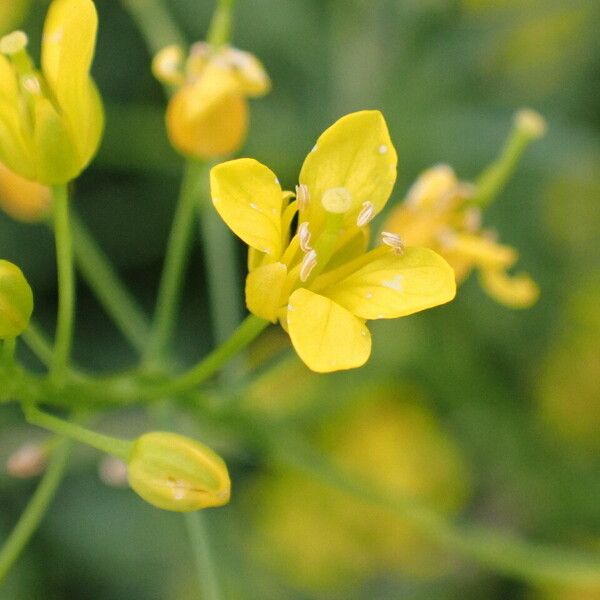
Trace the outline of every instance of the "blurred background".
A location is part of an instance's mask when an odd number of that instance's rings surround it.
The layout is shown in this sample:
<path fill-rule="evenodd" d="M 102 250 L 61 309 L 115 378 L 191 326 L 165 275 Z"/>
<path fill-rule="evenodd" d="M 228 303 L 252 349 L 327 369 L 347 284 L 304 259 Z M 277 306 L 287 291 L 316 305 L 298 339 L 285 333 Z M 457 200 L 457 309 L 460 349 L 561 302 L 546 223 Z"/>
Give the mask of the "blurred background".
<path fill-rule="evenodd" d="M 521 252 L 519 265 L 540 283 L 542 297 L 532 309 L 512 312 L 485 296 L 471 277 L 452 304 L 409 318 L 373 323 L 374 353 L 368 366 L 358 371 L 326 377 L 312 376 L 287 349 L 278 354 L 273 368 L 253 384 L 241 400 L 248 410 L 295 425 L 338 464 L 376 478 L 391 491 L 419 496 L 445 513 L 518 532 L 540 541 L 600 550 L 600 209 L 600 3 L 587 0 L 237 0 L 234 44 L 259 56 L 275 84 L 270 95 L 253 103 L 250 137 L 241 153 L 271 166 L 287 189 L 293 189 L 303 158 L 322 130 L 344 113 L 363 108 L 382 109 L 400 158 L 399 178 L 390 206 L 399 201 L 421 170 L 442 161 L 452 165 L 462 179 L 473 179 L 496 155 L 511 126 L 513 111 L 527 105 L 540 111 L 549 123 L 549 134 L 529 150 L 515 177 L 485 215 L 485 222 Z M 225 598 L 264 599 L 563 599 L 600 598 L 600 591 L 546 588 L 503 577 L 433 546 L 409 525 L 299 475 L 276 468 L 229 436 L 182 415 L 180 426 L 218 447 L 228 460 L 235 480 L 232 505 L 206 513 Z M 76 207 L 143 306 L 151 312 L 183 163 L 170 147 L 163 127 L 163 92 L 150 73 L 150 57 L 131 17 L 116 0 L 97 0 L 101 28 L 93 72 L 106 103 L 107 130 L 97 159 L 76 184 Z M 81 449 L 39 533 L 0 592 L 1 600 L 185 600 L 198 598 L 190 552 L 180 516 L 154 510 L 127 491 L 106 486 L 98 476 L 97 453 Z M 50 333 L 56 309 L 55 268 L 51 235 L 44 226 L 19 224 L 0 213 L 0 256 L 20 265 L 35 290 L 37 319 Z M 80 287 L 75 357 L 82 365 L 102 371 L 134 365 L 135 357 L 82 282 Z M 191 363 L 212 346 L 203 257 L 198 239 L 188 277 L 178 336 L 178 359 Z M 0 540 L 16 521 L 36 483 L 0 476 Z M 202 0 L 169 0 L 166 4 L 190 40 L 203 39 L 214 3 Z M 41 432 L 25 426 L 16 407 L 0 408 L 0 458 L 5 459 L 23 440 L 41 439 Z M 36 47 L 48 2 L 33 1 L 9 22 L 0 7 L 0 33 L 22 26 Z M 130 436 L 151 427 L 152 418 L 134 410 L 104 417 L 99 428 Z M 271 353 L 286 340 L 273 330 L 256 350 Z M 244 275 L 244 249 L 240 246 L 240 282 Z M 39 368 L 33 357 L 22 354 L 32 368 Z"/>

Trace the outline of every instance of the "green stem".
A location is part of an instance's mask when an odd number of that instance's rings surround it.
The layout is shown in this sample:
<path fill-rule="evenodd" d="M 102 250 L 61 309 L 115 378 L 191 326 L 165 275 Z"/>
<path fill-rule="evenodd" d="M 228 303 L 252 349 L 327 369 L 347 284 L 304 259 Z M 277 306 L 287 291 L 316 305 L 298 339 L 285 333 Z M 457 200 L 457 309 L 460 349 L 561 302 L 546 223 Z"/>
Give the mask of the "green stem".
<path fill-rule="evenodd" d="M 188 257 L 192 239 L 196 201 L 200 190 L 207 175 L 207 168 L 205 164 L 192 161 L 187 161 L 180 195 L 169 239 L 158 296 L 154 319 L 149 340 L 144 358 L 147 364 L 152 365 L 161 359 L 171 339 L 175 325 L 175 318 L 179 306 L 184 272 Z"/>
<path fill-rule="evenodd" d="M 53 187 L 54 211 L 54 229 L 58 277 L 58 313 L 53 357 L 51 369 L 51 374 L 57 382 L 61 383 L 66 373 L 71 351 L 74 311 L 75 307 L 75 285 L 72 243 L 69 216 L 69 199 L 66 185 Z"/>
<path fill-rule="evenodd" d="M 497 159 L 489 165 L 477 179 L 475 195 L 471 200 L 472 204 L 484 208 L 488 206 L 498 195 L 513 175 L 527 147 L 543 133 L 536 135 L 526 128 L 518 118 Z"/>
<path fill-rule="evenodd" d="M 123 5 L 133 18 L 145 41 L 149 52 L 153 55 L 163 48 L 174 43 L 185 47 L 186 41 L 184 35 L 161 0 L 121 0 Z"/>
<path fill-rule="evenodd" d="M 131 345 L 139 352 L 144 351 L 149 335 L 150 327 L 147 319 L 143 312 L 119 278 L 107 257 L 99 247 L 83 223 L 75 213 L 71 218 L 75 256 L 78 267 L 86 281 L 106 311 Z"/>
<path fill-rule="evenodd" d="M 349 475 L 330 463 L 317 453 L 289 435 L 277 437 L 272 447 L 276 458 L 288 466 L 314 477 L 327 485 L 332 486 L 367 503 L 387 510 L 415 526 L 422 534 L 441 546 L 474 560 L 495 571 L 533 583 L 574 586 L 594 586 L 600 584 L 600 559 L 583 553 L 534 544 L 507 533 L 481 526 L 463 526 L 449 522 L 444 516 L 412 499 L 400 499 L 392 497 L 354 476 Z"/>
<path fill-rule="evenodd" d="M 244 349 L 268 326 L 270 322 L 250 314 L 238 327 L 229 338 L 196 365 L 183 374 L 165 383 L 147 389 L 143 395 L 149 398 L 166 397 L 190 391 L 218 372 L 225 363 Z"/>
<path fill-rule="evenodd" d="M 131 451 L 132 442 L 97 433 L 81 426 L 41 411 L 32 404 L 24 404 L 23 409 L 27 421 L 32 424 L 49 430 L 59 435 L 70 438 L 95 448 L 101 451 L 115 456 L 127 462 Z"/>
<path fill-rule="evenodd" d="M 201 598 L 204 600 L 219 600 L 221 597 L 219 590 L 215 566 L 210 546 L 206 515 L 201 511 L 197 512 L 185 513 L 184 518 L 190 542 L 194 555 L 194 561 L 201 590 Z"/>
<path fill-rule="evenodd" d="M 207 42 L 217 48 L 227 43 L 231 40 L 232 26 L 232 16 L 234 0 L 219 0 L 218 4 L 213 14 L 207 35 Z"/>
<path fill-rule="evenodd" d="M 1 583 L 35 532 L 54 497 L 65 472 L 71 447 L 71 442 L 63 439 L 55 448 L 51 460 L 41 481 L 14 529 L 0 550 L 0 583 Z"/>
<path fill-rule="evenodd" d="M 29 348 L 45 366 L 50 366 L 52 362 L 53 352 L 52 346 L 38 326 L 31 322 L 30 321 L 28 328 L 20 336 Z"/>

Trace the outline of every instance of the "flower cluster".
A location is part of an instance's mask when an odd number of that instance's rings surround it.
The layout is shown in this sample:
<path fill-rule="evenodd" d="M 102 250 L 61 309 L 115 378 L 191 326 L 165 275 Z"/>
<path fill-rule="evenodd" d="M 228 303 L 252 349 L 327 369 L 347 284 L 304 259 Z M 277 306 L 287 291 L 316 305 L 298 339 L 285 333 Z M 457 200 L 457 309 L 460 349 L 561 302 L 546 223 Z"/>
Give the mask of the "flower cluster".
<path fill-rule="evenodd" d="M 401 233 L 407 244 L 429 247 L 444 256 L 455 270 L 457 282 L 462 283 L 473 269 L 478 269 L 482 286 L 488 294 L 501 303 L 514 308 L 527 308 L 537 301 L 539 293 L 538 287 L 528 274 L 522 273 L 512 276 L 507 271 L 517 262 L 518 254 L 515 249 L 497 242 L 495 231 L 482 229 L 482 216 L 480 208 L 470 202 L 475 192 L 475 185 L 459 181 L 451 166 L 441 164 L 426 170 L 411 187 L 404 202 L 392 211 L 384 226 L 388 231 Z"/>
<path fill-rule="evenodd" d="M 377 111 L 362 111 L 344 116 L 322 134 L 304 162 L 295 195 L 284 191 L 274 173 L 254 159 L 240 159 L 220 164 L 211 170 L 211 191 L 214 207 L 233 232 L 249 245 L 249 273 L 246 283 L 246 304 L 253 314 L 273 322 L 279 321 L 289 335 L 297 353 L 310 369 L 320 373 L 358 367 L 365 363 L 371 353 L 371 337 L 364 321 L 401 317 L 450 301 L 455 295 L 454 273 L 446 261 L 429 248 L 405 247 L 401 238 L 393 234 L 383 234 L 381 246 L 368 252 L 369 223 L 385 206 L 396 179 L 397 156 L 382 114 Z"/>

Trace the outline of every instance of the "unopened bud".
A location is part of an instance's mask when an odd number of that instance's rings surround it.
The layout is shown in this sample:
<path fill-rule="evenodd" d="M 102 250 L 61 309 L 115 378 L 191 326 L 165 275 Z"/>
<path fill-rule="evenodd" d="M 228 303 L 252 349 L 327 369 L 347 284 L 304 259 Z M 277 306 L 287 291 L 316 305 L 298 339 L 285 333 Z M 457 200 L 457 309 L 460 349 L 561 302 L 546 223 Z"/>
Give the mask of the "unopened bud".
<path fill-rule="evenodd" d="M 21 334 L 27 327 L 33 310 L 33 296 L 32 291 L 26 279 L 20 269 L 15 265 L 5 260 L 0 260 L 0 339 L 14 338 Z"/>
<path fill-rule="evenodd" d="M 34 477 L 42 473 L 46 466 L 47 460 L 47 452 L 42 445 L 31 443 L 27 443 L 16 450 L 8 459 L 6 466 L 6 470 L 9 475 L 18 478 L 29 478 Z"/>
<path fill-rule="evenodd" d="M 537 112 L 530 109 L 520 109 L 515 116 L 515 122 L 520 131 L 521 131 L 533 139 L 541 138 L 547 132 L 547 121 Z"/>
<path fill-rule="evenodd" d="M 165 432 L 152 432 L 139 437 L 134 443 L 128 462 L 128 479 L 130 487 L 141 497 L 152 505 L 162 509 L 180 512 L 195 511 L 204 508 L 225 505 L 230 500 L 230 481 L 227 468 L 221 457 L 205 445 L 178 434 Z"/>

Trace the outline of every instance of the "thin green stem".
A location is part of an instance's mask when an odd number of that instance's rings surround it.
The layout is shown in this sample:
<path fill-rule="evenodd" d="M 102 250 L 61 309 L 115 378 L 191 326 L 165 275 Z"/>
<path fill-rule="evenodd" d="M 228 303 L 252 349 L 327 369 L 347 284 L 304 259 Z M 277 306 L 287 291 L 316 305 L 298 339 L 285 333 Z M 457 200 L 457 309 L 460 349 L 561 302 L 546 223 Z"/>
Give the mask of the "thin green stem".
<path fill-rule="evenodd" d="M 176 395 L 190 391 L 214 375 L 232 358 L 247 347 L 269 324 L 270 322 L 250 314 L 238 327 L 229 338 L 196 365 L 181 375 L 172 379 L 168 382 L 151 387 L 141 393 L 148 398 L 156 398 Z"/>
<path fill-rule="evenodd" d="M 154 319 L 144 358 L 146 363 L 152 365 L 161 359 L 171 340 L 175 326 L 176 316 L 180 302 L 182 282 L 191 244 L 193 231 L 195 210 L 197 198 L 207 174 L 206 164 L 188 161 L 186 167 L 180 195 L 169 239 L 158 296 Z"/>
<path fill-rule="evenodd" d="M 220 600 L 221 596 L 216 575 L 216 571 L 209 541 L 209 535 L 206 515 L 201 511 L 183 514 L 190 542 L 194 555 L 194 561 L 201 590 L 201 598 L 204 600 Z"/>
<path fill-rule="evenodd" d="M 122 460 L 127 461 L 131 452 L 132 442 L 97 433 L 74 423 L 59 418 L 39 410 L 32 404 L 24 404 L 23 408 L 26 419 L 29 423 L 33 424 L 51 431 L 59 435 L 70 438 L 95 448 L 103 452 L 116 456 Z"/>
<path fill-rule="evenodd" d="M 185 37 L 170 13 L 161 0 L 121 0 L 123 5 L 133 18 L 145 41 L 149 52 L 153 55 L 166 46 L 173 44 L 184 46 L 186 43 Z"/>
<path fill-rule="evenodd" d="M 213 14 L 207 35 L 207 42 L 217 48 L 230 42 L 232 31 L 232 16 L 234 4 L 234 0 L 219 0 L 218 4 Z"/>
<path fill-rule="evenodd" d="M 69 215 L 69 199 L 66 185 L 53 187 L 54 209 L 54 229 L 58 277 L 58 313 L 51 373 L 56 382 L 62 382 L 67 370 L 71 350 L 75 304 L 75 284 L 72 242 Z"/>
<path fill-rule="evenodd" d="M 71 442 L 67 440 L 61 440 L 53 451 L 52 458 L 41 481 L 14 529 L 0 550 L 0 583 L 2 582 L 35 532 L 48 509 L 64 476 L 71 448 Z"/>
<path fill-rule="evenodd" d="M 533 544 L 517 537 L 488 527 L 459 525 L 451 522 L 435 511 L 413 499 L 391 497 L 368 482 L 344 472 L 317 453 L 289 435 L 277 436 L 272 447 L 276 460 L 370 504 L 387 510 L 412 524 L 425 536 L 439 545 L 473 560 L 495 571 L 530 582 L 572 586 L 594 586 L 600 584 L 600 558 L 569 550 Z"/>
<path fill-rule="evenodd" d="M 20 336 L 29 348 L 45 366 L 50 366 L 52 362 L 53 350 L 51 345 L 45 335 L 37 325 L 30 321 L 28 328 Z"/>
<path fill-rule="evenodd" d="M 103 307 L 127 340 L 138 352 L 143 352 L 149 337 L 150 327 L 146 316 L 131 295 L 115 271 L 111 263 L 95 241 L 83 223 L 76 214 L 72 214 L 71 219 L 75 257 L 78 268 Z"/>
<path fill-rule="evenodd" d="M 477 179 L 475 195 L 471 200 L 472 204 L 484 208 L 493 202 L 513 175 L 522 158 L 525 151 L 529 145 L 543 134 L 544 123 L 542 118 L 537 115 L 531 118 L 540 120 L 533 124 L 539 127 L 539 131 L 532 131 L 531 119 L 526 118 L 519 118 L 523 114 L 518 112 L 513 128 L 502 149 L 497 159 L 489 165 Z"/>

